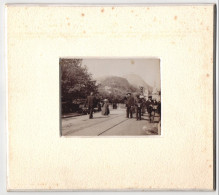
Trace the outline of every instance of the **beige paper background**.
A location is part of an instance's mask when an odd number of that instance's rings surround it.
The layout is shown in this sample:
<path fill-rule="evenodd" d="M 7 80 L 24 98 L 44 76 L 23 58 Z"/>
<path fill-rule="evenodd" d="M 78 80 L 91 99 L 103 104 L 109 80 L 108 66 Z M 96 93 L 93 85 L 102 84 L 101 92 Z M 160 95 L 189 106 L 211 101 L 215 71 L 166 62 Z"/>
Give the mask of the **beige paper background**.
<path fill-rule="evenodd" d="M 136 7 L 73 7 L 7 6 L 7 50 L 8 72 L 8 190 L 59 189 L 75 190 L 85 189 L 90 190 L 171 189 L 198 189 L 213 190 L 213 12 L 213 5 L 200 6 L 158 6 Z M 64 138 L 59 135 L 59 58 L 67 56 L 96 57 L 157 57 L 161 59 L 162 111 L 162 136 L 153 137 L 79 138 Z"/>

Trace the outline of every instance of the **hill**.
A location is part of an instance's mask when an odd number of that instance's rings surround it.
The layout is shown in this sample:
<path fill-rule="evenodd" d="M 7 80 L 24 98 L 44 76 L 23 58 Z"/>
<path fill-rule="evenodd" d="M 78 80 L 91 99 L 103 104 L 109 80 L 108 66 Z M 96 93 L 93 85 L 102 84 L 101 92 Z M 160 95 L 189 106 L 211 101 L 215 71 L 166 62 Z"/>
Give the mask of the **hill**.
<path fill-rule="evenodd" d="M 152 92 L 153 88 L 148 84 L 139 76 L 135 74 L 128 74 L 130 75 L 125 75 L 124 78 L 126 78 L 129 83 L 133 86 L 137 88 L 140 88 L 138 87 L 142 86 L 149 91 Z"/>
<path fill-rule="evenodd" d="M 124 99 L 125 95 L 129 92 L 135 93 L 133 92 L 139 92 L 139 89 L 130 84 L 127 79 L 121 77 L 115 76 L 107 76 L 109 77 L 105 77 L 97 78 L 97 83 L 99 83 L 98 91 L 103 98 L 115 99 L 120 100 Z"/>

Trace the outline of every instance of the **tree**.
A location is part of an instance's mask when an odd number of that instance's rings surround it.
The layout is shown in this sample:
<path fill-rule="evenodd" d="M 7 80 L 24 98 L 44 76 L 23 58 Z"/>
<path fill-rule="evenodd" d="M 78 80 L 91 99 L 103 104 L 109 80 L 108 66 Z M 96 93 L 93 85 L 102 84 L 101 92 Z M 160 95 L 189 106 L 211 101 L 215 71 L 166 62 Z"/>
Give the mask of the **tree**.
<path fill-rule="evenodd" d="M 88 94 L 93 91 L 95 93 L 99 92 L 98 91 L 98 87 L 95 80 L 92 80 L 92 75 L 88 73 L 86 66 L 82 66 L 82 59 L 60 59 L 61 75 L 61 91 L 62 101 L 71 101 L 77 99 L 82 99 L 86 98 Z"/>

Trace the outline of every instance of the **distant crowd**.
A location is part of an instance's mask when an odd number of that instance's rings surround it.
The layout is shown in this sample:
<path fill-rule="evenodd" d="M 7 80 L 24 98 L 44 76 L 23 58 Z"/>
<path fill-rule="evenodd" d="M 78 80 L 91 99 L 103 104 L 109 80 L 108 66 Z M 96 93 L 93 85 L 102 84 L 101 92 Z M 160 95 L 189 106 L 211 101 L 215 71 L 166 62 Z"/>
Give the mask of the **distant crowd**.
<path fill-rule="evenodd" d="M 126 117 L 129 118 L 133 118 L 133 116 L 134 112 L 136 116 L 136 120 L 140 120 L 142 119 L 142 115 L 147 112 L 149 115 L 150 121 L 151 119 L 151 115 L 157 113 L 160 117 L 161 111 L 161 102 L 156 100 L 157 99 L 152 99 L 152 96 L 149 96 L 147 100 L 146 100 L 144 96 L 140 94 L 134 95 L 130 93 L 127 93 L 125 99 L 126 113 Z M 96 104 L 96 100 L 94 95 L 92 91 L 91 94 L 87 97 L 84 107 L 88 107 L 89 117 L 91 120 L 93 117 L 94 108 Z M 102 115 L 109 115 L 110 113 L 109 104 L 110 106 L 108 98 L 98 102 L 97 105 L 98 111 L 101 111 Z M 113 109 L 117 109 L 117 103 L 113 101 L 112 105 Z"/>

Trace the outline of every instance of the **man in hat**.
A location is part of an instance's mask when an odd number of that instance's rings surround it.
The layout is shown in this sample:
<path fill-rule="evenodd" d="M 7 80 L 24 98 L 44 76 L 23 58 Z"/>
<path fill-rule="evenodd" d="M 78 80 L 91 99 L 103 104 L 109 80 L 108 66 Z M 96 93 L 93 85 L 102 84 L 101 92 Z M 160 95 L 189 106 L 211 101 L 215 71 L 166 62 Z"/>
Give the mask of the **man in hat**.
<path fill-rule="evenodd" d="M 142 112 L 141 114 L 142 110 L 142 98 L 141 100 L 140 95 L 137 94 L 134 102 L 135 103 L 136 115 L 136 120 L 141 120 L 141 116 Z"/>
<path fill-rule="evenodd" d="M 92 119 L 93 118 L 93 114 L 95 102 L 95 97 L 93 95 L 93 91 L 92 93 L 91 91 L 90 96 L 88 96 L 85 103 L 85 108 L 87 104 L 89 112 L 89 119 Z"/>
<path fill-rule="evenodd" d="M 128 92 L 127 97 L 128 95 L 126 104 L 127 110 L 126 108 L 127 117 L 128 119 L 130 115 L 130 118 L 133 118 L 133 112 L 134 102 L 134 98 L 130 92 L 129 94 Z"/>

